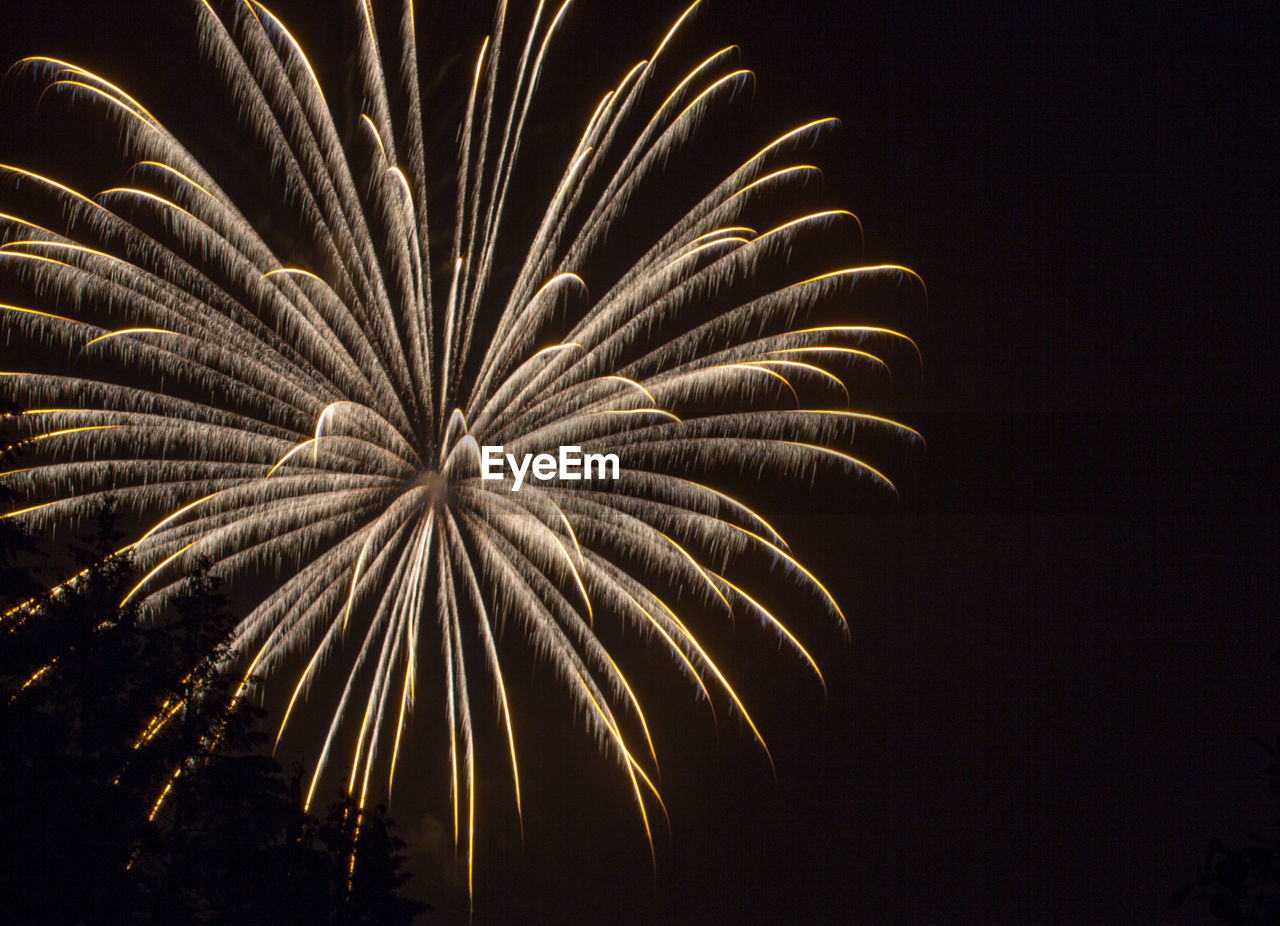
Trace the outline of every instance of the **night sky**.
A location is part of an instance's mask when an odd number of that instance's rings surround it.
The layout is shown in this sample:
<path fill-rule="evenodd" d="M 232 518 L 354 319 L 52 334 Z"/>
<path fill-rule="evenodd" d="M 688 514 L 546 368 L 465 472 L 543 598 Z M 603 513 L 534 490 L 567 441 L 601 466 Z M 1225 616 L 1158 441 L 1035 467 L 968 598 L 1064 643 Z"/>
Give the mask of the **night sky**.
<path fill-rule="evenodd" d="M 1273 117 L 1262 17 L 1248 4 L 1199 8 L 1121 3 L 1083 12 L 1074 4 L 822 3 L 708 2 L 692 32 L 696 50 L 737 42 L 759 82 L 737 117 L 748 137 L 765 139 L 809 118 L 836 114 L 845 125 L 812 154 L 826 174 L 825 199 L 863 220 L 868 261 L 907 264 L 926 280 L 930 296 L 897 319 L 924 351 L 923 376 L 906 376 L 895 412 L 927 437 L 928 453 L 900 466 L 902 501 L 888 504 L 837 490 L 790 498 L 768 508 L 799 554 L 831 587 L 851 617 L 851 642 L 803 607 L 793 617 L 827 676 L 828 695 L 765 635 L 741 627 L 725 649 L 728 667 L 772 749 L 777 776 L 734 719 L 719 723 L 660 672 L 646 681 L 671 828 L 658 827 L 656 876 L 621 774 L 599 758 L 541 672 L 526 671 L 524 848 L 499 763 L 483 786 L 475 922 L 1182 923 L 1196 916 L 1164 910 L 1169 893 L 1191 878 L 1211 836 L 1240 841 L 1273 813 L 1257 776 L 1266 758 L 1246 737 L 1280 733 L 1276 552 L 1274 348 L 1273 266 L 1261 241 L 1274 181 L 1249 137 Z M 152 3 L 58 3 L 5 5 L 0 60 L 41 52 L 95 65 L 175 123 L 203 85 L 171 79 L 193 56 L 185 9 L 148 16 Z M 679 5 L 630 10 L 585 0 L 562 77 L 602 90 L 655 43 Z M 448 854 L 433 841 L 446 794 L 432 783 L 391 807 L 424 872 Z M 423 922 L 465 921 L 465 900 L 435 874 L 415 885 L 439 910 Z M 39 167 L 43 143 L 2 129 L 0 159 Z M 462 24 L 422 12 L 435 37 L 482 35 L 489 9 Z M 292 15 L 305 45 L 343 46 L 312 17 Z M 726 149 L 699 139 L 685 150 L 695 161 Z M 566 102 L 563 129 L 576 132 L 587 113 Z M 4 95 L 4 126 L 29 99 Z"/>

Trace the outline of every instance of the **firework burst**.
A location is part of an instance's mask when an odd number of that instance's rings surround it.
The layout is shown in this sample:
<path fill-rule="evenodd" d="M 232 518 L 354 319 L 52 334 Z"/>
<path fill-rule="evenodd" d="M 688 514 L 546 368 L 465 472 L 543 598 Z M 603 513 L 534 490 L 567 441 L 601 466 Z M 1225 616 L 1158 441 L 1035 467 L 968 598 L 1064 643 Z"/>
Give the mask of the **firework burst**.
<path fill-rule="evenodd" d="M 31 465 L 0 477 L 32 495 L 28 506 L 8 514 L 39 530 L 82 518 L 108 498 L 155 521 L 127 546 L 141 576 L 126 598 L 158 615 L 197 562 L 227 580 L 277 570 L 285 576 L 234 629 L 226 669 L 259 680 L 299 660 L 280 734 L 309 690 L 337 664 L 340 688 L 306 799 L 331 765 L 350 768 L 349 789 L 363 805 L 372 787 L 393 782 L 409 714 L 427 704 L 446 715 L 455 830 L 473 856 L 476 770 L 473 697 L 497 702 L 519 807 L 518 751 L 496 636 L 505 621 L 552 667 L 606 753 L 621 765 L 647 833 L 657 762 L 638 698 L 597 631 L 632 628 L 669 659 L 695 695 L 726 703 L 760 736 L 737 692 L 675 608 L 704 615 L 755 618 L 818 672 L 798 638 L 732 574 L 768 559 L 843 623 L 839 605 L 761 514 L 711 484 L 719 474 L 799 481 L 830 468 L 892 487 L 860 450 L 864 434 L 912 444 L 919 436 L 904 425 L 850 407 L 848 380 L 888 375 L 888 359 L 915 351 L 906 336 L 881 327 L 815 321 L 865 280 L 881 277 L 918 287 L 911 271 L 892 266 L 850 267 L 759 286 L 851 215 L 831 209 L 752 227 L 766 205 L 784 203 L 817 172 L 794 155 L 834 125 L 826 119 L 793 128 L 739 164 L 604 280 L 591 264 L 608 239 L 626 235 L 626 212 L 707 118 L 752 82 L 727 48 L 673 78 L 660 67 L 693 7 L 592 111 L 532 233 L 506 231 L 516 163 L 535 93 L 569 5 L 522 10 L 519 40 L 503 3 L 475 60 L 443 235 L 428 238 L 428 161 L 411 2 L 399 9 L 394 57 L 386 57 L 368 0 L 361 1 L 354 73 L 364 108 L 345 138 L 306 54 L 283 23 L 259 3 L 194 4 L 202 46 L 239 106 L 245 134 L 305 235 L 307 260 L 285 263 L 207 168 L 131 94 L 89 71 L 55 58 L 27 58 L 15 67 L 73 108 L 113 122 L 132 168 L 125 183 L 90 196 L 29 168 L 0 165 L 0 188 L 48 222 L 0 213 L 0 275 L 26 298 L 0 307 L 9 344 L 28 339 L 72 359 L 65 372 L 4 372 L 2 377 L 26 410 L 16 423 Z M 564 470 L 518 482 L 487 456 L 497 446 L 513 461 L 570 449 L 616 461 L 616 478 L 585 481 Z M 176 711 L 169 705 L 146 728 L 153 737 Z"/>

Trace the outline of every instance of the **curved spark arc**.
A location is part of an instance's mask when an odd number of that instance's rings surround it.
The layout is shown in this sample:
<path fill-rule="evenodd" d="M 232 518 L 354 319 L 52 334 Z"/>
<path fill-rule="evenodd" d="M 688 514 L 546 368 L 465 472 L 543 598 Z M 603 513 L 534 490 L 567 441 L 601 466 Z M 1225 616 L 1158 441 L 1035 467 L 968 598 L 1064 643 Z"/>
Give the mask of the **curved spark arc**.
<path fill-rule="evenodd" d="M 628 205 L 652 187 L 714 110 L 729 106 L 756 78 L 724 47 L 674 77 L 666 69 L 699 4 L 685 8 L 651 53 L 596 100 L 527 238 L 506 219 L 528 118 L 570 10 L 538 3 L 520 40 L 514 14 L 500 2 L 491 35 L 476 44 L 458 147 L 447 253 L 435 255 L 427 229 L 427 169 L 412 0 L 403 0 L 389 69 L 368 0 L 357 0 L 357 133 L 348 152 L 312 61 L 283 22 L 258 1 L 202 3 L 195 7 L 202 49 L 236 94 L 254 153 L 309 236 L 302 256 L 283 261 L 206 169 L 154 114 L 118 86 L 59 58 L 25 58 L 17 67 L 44 82 L 41 98 L 99 112 L 120 130 L 131 182 L 90 196 L 27 168 L 0 165 L 0 196 L 17 187 L 65 216 L 65 234 L 0 211 L 0 269 L 38 297 L 34 305 L 0 305 L 4 331 L 63 350 L 94 374 L 1 374 L 31 411 L 13 423 L 34 464 L 0 474 L 4 483 L 30 486 L 33 501 L 7 514 L 39 530 L 86 516 L 105 497 L 136 507 L 151 526 L 127 547 L 141 577 L 124 598 L 155 618 L 182 592 L 182 574 L 199 560 L 221 579 L 291 570 L 231 632 L 222 671 L 245 675 L 236 697 L 304 654 L 275 742 L 333 662 L 345 669 L 306 795 L 308 807 L 338 754 L 349 758 L 345 785 L 361 810 L 383 773 L 390 794 L 413 711 L 440 710 L 448 731 L 447 765 L 454 826 L 472 888 L 481 736 L 471 698 L 487 687 L 501 719 L 517 812 L 522 812 L 513 693 L 504 678 L 501 628 L 507 621 L 553 673 L 605 753 L 627 777 L 651 851 L 658 756 L 640 700 L 606 642 L 631 629 L 693 684 L 695 697 L 735 709 L 772 764 L 763 736 L 695 626 L 752 614 L 823 679 L 811 652 L 748 582 L 750 556 L 770 562 L 849 630 L 835 596 L 802 564 L 767 519 L 718 482 L 767 472 L 796 483 L 834 467 L 897 491 L 863 444 L 866 433 L 922 447 L 917 431 L 858 406 L 860 375 L 892 376 L 894 357 L 916 343 L 887 327 L 828 324 L 814 317 L 869 283 L 924 288 L 915 273 L 898 265 L 849 266 L 755 291 L 752 282 L 840 222 L 862 226 L 848 210 L 795 211 L 790 199 L 821 173 L 795 157 L 835 124 L 824 118 L 784 132 L 728 173 L 613 277 L 595 271 L 592 258 L 623 233 Z M 481 477 L 481 447 L 502 444 L 509 453 L 552 453 L 565 445 L 621 457 L 620 479 L 514 485 Z M 178 707 L 163 704 L 138 742 L 157 736 Z M 709 315 L 700 307 L 726 293 L 734 303 Z M 440 684 L 438 701 L 420 696 L 428 676 Z M 814 408 L 837 390 L 845 410 Z M 432 286 L 433 256 L 448 257 Z M 156 798 L 155 816 L 178 774 Z"/>

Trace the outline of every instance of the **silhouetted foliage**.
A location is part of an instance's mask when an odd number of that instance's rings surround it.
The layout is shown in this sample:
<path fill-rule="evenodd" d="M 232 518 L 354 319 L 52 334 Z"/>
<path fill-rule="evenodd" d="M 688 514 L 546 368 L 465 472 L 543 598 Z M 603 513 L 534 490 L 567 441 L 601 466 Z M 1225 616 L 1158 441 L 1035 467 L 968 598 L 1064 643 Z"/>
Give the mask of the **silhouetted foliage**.
<path fill-rule="evenodd" d="M 134 612 L 118 607 L 128 573 L 127 559 L 116 558 L 92 566 L 78 580 L 6 630 L 5 672 L 21 668 L 5 694 L 6 708 L 0 718 L 0 787 L 9 806 L 6 816 L 8 843 L 18 848 L 9 863 L 0 903 L 14 922 L 57 922 L 94 921 L 93 910 L 120 909 L 130 901 L 130 883 L 121 877 L 135 844 L 145 836 L 146 814 L 138 789 L 114 784 L 129 759 L 130 745 L 137 733 L 134 720 L 152 699 L 122 667 L 135 665 L 142 645 Z M 80 555 L 109 546 L 114 536 L 114 513 L 103 508 Z"/>
<path fill-rule="evenodd" d="M 402 869 L 404 842 L 394 835 L 394 827 L 384 806 L 361 812 L 356 802 L 344 793 L 331 808 L 327 824 L 320 832 L 321 839 L 340 866 L 336 874 L 338 923 L 384 926 L 408 926 L 426 906 L 400 896 L 399 892 L 409 877 Z"/>
<path fill-rule="evenodd" d="M 5 630 L 0 655 L 4 708 L 0 715 L 0 792 L 3 796 L 8 858 L 0 884 L 0 920 L 17 923 L 408 924 L 422 907 L 398 896 L 405 879 L 400 848 L 381 809 L 367 815 L 357 838 L 301 812 L 298 781 L 287 783 L 277 763 L 262 752 L 261 709 L 234 694 L 240 680 L 217 671 L 234 618 L 217 580 L 198 563 L 166 620 L 141 623 L 132 608 L 119 606 L 133 580 L 128 554 L 108 555 L 121 547 L 115 511 L 104 506 L 73 551 L 78 578 Z M 338 805 L 329 818 L 336 821 L 348 808 Z"/>
<path fill-rule="evenodd" d="M 1262 775 L 1272 796 L 1277 799 L 1276 816 L 1269 824 L 1270 835 L 1251 834 L 1247 843 L 1231 847 L 1219 839 L 1211 840 L 1205 858 L 1199 865 L 1196 880 L 1179 888 L 1170 899 L 1170 908 L 1179 908 L 1190 900 L 1206 903 L 1209 913 L 1220 922 L 1234 926 L 1274 926 L 1280 922 L 1280 736 L 1273 743 L 1256 737 L 1251 739 L 1265 751 L 1270 760 Z M 1280 662 L 1280 651 L 1274 657 Z"/>
<path fill-rule="evenodd" d="M 8 612 L 23 602 L 42 593 L 43 589 L 32 574 L 28 565 L 21 560 L 31 560 L 37 551 L 35 540 L 19 521 L 4 517 L 0 522 L 0 614 L 7 615 L 4 624 L 9 624 Z M 0 395 L 0 471 L 9 471 L 18 467 L 19 452 L 11 449 L 10 428 L 5 426 L 21 409 Z M 17 507 L 18 495 L 0 479 L 0 512 L 9 512 Z"/>

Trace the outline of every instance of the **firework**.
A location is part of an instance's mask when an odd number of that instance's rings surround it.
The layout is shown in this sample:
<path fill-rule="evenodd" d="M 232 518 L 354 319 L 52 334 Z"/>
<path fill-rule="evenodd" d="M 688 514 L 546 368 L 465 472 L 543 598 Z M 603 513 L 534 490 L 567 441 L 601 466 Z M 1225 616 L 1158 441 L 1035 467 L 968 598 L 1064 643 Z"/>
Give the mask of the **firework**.
<path fill-rule="evenodd" d="M 82 518 L 107 498 L 154 520 L 128 547 L 141 576 L 126 598 L 158 615 L 197 562 L 226 579 L 272 572 L 285 576 L 234 629 L 226 670 L 265 680 L 302 653 L 280 734 L 309 689 L 337 662 L 341 687 L 306 796 L 309 803 L 326 768 L 342 763 L 358 801 L 394 778 L 409 714 L 425 702 L 447 718 L 454 826 L 473 856 L 476 770 L 473 697 L 497 702 L 519 807 L 518 751 L 496 636 L 504 621 L 552 667 L 600 743 L 626 774 L 647 833 L 656 757 L 634 690 L 602 640 L 605 627 L 637 629 L 699 696 L 728 703 L 760 737 L 739 695 L 690 629 L 689 615 L 751 615 L 818 672 L 796 635 L 734 577 L 735 565 L 769 559 L 842 624 L 840 607 L 762 515 L 712 484 L 717 473 L 801 482 L 828 468 L 892 486 L 858 449 L 864 432 L 915 443 L 911 428 L 851 407 L 846 375 L 881 376 L 910 340 L 884 327 L 814 322 L 819 312 L 875 276 L 918 285 L 909 270 L 890 266 L 840 268 L 743 293 L 851 215 L 831 209 L 752 228 L 753 218 L 815 177 L 795 156 L 835 123 L 824 119 L 788 131 L 728 172 L 662 233 L 638 246 L 622 272 L 595 271 L 595 254 L 627 232 L 627 210 L 715 109 L 726 105 L 753 80 L 726 48 L 672 78 L 661 67 L 694 8 L 683 13 L 653 53 L 598 102 L 532 230 L 507 231 L 525 125 L 568 7 L 523 10 L 519 40 L 503 3 L 477 56 L 456 150 L 456 185 L 436 247 L 428 233 L 428 159 L 411 2 L 400 9 L 395 57 L 384 58 L 370 4 L 362 0 L 354 70 L 364 109 L 345 139 L 310 62 L 286 26 L 261 4 L 193 5 L 204 50 L 239 106 L 246 139 L 280 191 L 279 203 L 306 231 L 306 260 L 285 263 L 205 166 L 126 90 L 64 60 L 30 57 L 16 66 L 76 112 L 112 120 L 132 169 L 122 185 L 89 196 L 35 170 L 0 165 L 0 188 L 58 223 L 0 213 L 0 275 L 30 298 L 0 308 L 9 343 L 30 339 L 73 360 L 65 372 L 3 372 L 26 411 L 17 423 L 31 465 L 1 477 L 33 496 L 15 516 L 37 530 Z M 607 459 L 595 480 L 558 464 Z M 153 737 L 177 709 L 167 704 L 143 733 Z"/>

